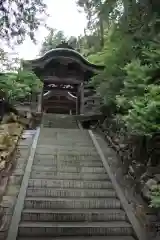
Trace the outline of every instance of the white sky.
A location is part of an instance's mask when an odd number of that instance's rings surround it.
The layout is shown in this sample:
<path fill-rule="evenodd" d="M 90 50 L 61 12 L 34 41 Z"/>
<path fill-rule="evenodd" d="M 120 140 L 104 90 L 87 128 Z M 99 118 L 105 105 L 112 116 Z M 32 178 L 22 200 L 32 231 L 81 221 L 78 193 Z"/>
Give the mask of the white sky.
<path fill-rule="evenodd" d="M 64 31 L 65 35 L 68 36 L 79 36 L 79 35 L 84 33 L 84 29 L 86 25 L 86 19 L 84 14 L 83 13 L 79 13 L 76 4 L 76 0 L 45 0 L 46 5 L 47 4 L 48 8 L 48 12 L 50 16 L 47 20 L 46 24 L 50 26 L 48 27 L 57 28 L 55 29 Z M 38 42 L 35 46 L 29 38 L 25 40 L 25 42 L 21 45 L 15 49 L 18 54 L 20 58 L 27 59 L 33 59 L 38 56 L 40 48 L 41 45 L 47 33 L 46 29 L 45 29 L 41 27 L 37 33 L 36 34 L 36 38 Z"/>

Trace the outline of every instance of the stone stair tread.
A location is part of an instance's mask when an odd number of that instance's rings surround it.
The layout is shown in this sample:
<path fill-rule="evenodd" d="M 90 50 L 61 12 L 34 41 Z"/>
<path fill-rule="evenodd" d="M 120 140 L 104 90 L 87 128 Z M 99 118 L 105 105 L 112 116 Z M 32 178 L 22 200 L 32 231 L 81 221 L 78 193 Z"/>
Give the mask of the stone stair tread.
<path fill-rule="evenodd" d="M 121 203 L 119 199 L 111 197 L 109 198 L 76 198 L 72 197 L 68 198 L 54 197 L 26 197 L 25 200 L 24 204 L 24 208 L 41 208 L 48 209 L 53 208 L 51 209 L 60 208 L 71 208 L 69 209 L 76 208 L 86 208 L 91 209 L 89 208 L 96 209 L 94 208 L 102 209 L 106 208 L 113 209 L 120 209 L 121 207 Z"/>
<path fill-rule="evenodd" d="M 82 222 L 47 222 L 41 221 L 43 222 L 37 222 L 29 221 L 27 222 L 21 221 L 19 225 L 18 234 L 18 236 L 25 237 L 23 236 L 47 237 L 45 236 L 51 237 L 56 236 L 54 237 L 61 236 L 97 236 L 101 235 L 102 236 L 120 236 L 118 235 L 132 236 L 133 234 L 133 230 L 131 224 L 125 221 L 101 222 L 90 222 L 86 221 Z"/>
<path fill-rule="evenodd" d="M 30 237 L 32 238 L 26 238 L 20 237 L 16 240 L 134 240 L 136 239 L 131 236 L 122 236 L 116 237 L 118 236 L 99 236 L 85 237 L 81 237 L 75 236 L 77 237 L 73 236 L 75 237 L 70 236 L 72 237 L 55 237 L 51 238 L 53 237 L 49 238 L 51 237 L 41 238 L 42 237 L 38 238 L 34 237 L 35 238 Z"/>
<path fill-rule="evenodd" d="M 104 181 L 109 179 L 109 178 L 108 174 L 104 173 L 68 173 L 67 171 L 67 173 L 55 171 L 53 172 L 46 172 L 44 171 L 42 172 L 34 170 L 34 171 L 31 172 L 31 178 L 36 178 L 40 179 L 42 178 L 51 179 L 55 180 L 54 179 L 74 180 L 93 180 L 91 179 L 96 180 Z"/>
<path fill-rule="evenodd" d="M 47 151 L 52 152 L 54 153 L 50 153 L 50 155 L 54 154 L 55 151 L 58 151 L 63 152 L 61 154 L 64 152 L 74 152 L 71 154 L 75 155 L 73 154 L 79 155 L 83 154 L 84 155 L 95 156 L 99 157 L 98 159 L 100 160 L 100 157 L 97 152 L 93 146 L 90 147 L 86 146 L 71 146 L 73 145 L 71 144 L 76 142 L 76 138 L 73 142 L 73 137 L 72 139 L 72 143 L 68 138 L 68 144 L 70 141 L 70 145 L 69 146 L 65 146 L 65 144 L 61 145 L 55 145 L 54 147 L 54 142 L 52 148 L 46 147 L 47 148 L 40 148 L 40 143 L 42 146 L 42 142 L 38 143 L 37 148 L 36 148 L 36 153 L 39 155 L 44 155 L 43 150 L 42 153 L 37 153 L 38 149 L 39 150 L 42 150 L 42 149 L 46 152 Z M 51 140 L 50 141 L 51 143 Z"/>
<path fill-rule="evenodd" d="M 20 222 L 19 226 L 20 228 L 22 227 L 39 228 L 45 228 L 62 227 L 67 228 L 72 227 L 70 228 L 79 227 L 88 228 L 88 227 L 92 228 L 96 227 L 115 228 L 113 227 L 118 228 L 129 228 L 133 226 L 129 223 L 125 221 L 121 221 L 107 222 L 90 222 L 92 223 L 84 222 L 79 223 L 73 222 L 75 223 L 65 222 L 58 223 L 48 222 L 36 222 L 32 221 L 30 222 Z"/>
<path fill-rule="evenodd" d="M 85 168 L 89 170 L 90 173 L 90 169 L 87 168 L 97 168 L 102 170 L 103 166 L 99 161 L 91 161 L 85 160 L 87 161 L 82 160 L 73 162 L 66 160 L 67 161 L 57 160 L 48 159 L 44 157 L 43 159 L 39 159 L 34 161 L 33 169 L 35 170 L 36 167 L 40 169 L 41 171 L 41 167 L 43 167 L 47 169 L 44 171 L 51 171 L 51 169 L 52 167 L 53 171 L 57 169 L 58 168 L 60 172 L 62 167 L 62 169 L 67 169 L 67 172 L 73 172 L 69 170 L 71 169 L 69 168 L 79 168 L 79 170 L 85 170 Z M 105 169 L 104 171 L 106 172 Z"/>
<path fill-rule="evenodd" d="M 37 164 L 39 165 L 33 165 L 32 170 L 49 172 L 53 172 L 57 171 L 63 173 L 87 173 L 85 174 L 90 173 L 99 174 L 104 173 L 106 172 L 102 166 L 81 166 L 77 167 L 71 166 L 67 167 L 65 164 L 61 164 L 59 165 L 58 163 L 58 167 L 55 163 L 53 166 L 45 166 L 41 165 Z M 104 171 L 101 171 L 102 170 Z"/>
<path fill-rule="evenodd" d="M 60 166 L 66 164 L 72 163 L 77 164 L 81 164 L 80 167 L 88 167 L 84 165 L 85 163 L 90 164 L 101 164 L 100 167 L 103 167 L 103 163 L 96 158 L 93 158 L 89 157 L 88 159 L 84 157 L 83 158 L 81 157 L 78 158 L 76 155 L 75 159 L 71 156 L 67 156 L 66 158 L 63 156 L 58 156 L 58 157 L 55 155 L 48 155 L 42 156 L 44 155 L 38 156 L 40 155 L 36 156 L 35 157 L 34 161 L 33 166 L 39 165 L 36 163 L 41 163 L 42 165 L 40 166 L 43 166 L 43 162 L 44 160 L 49 162 L 53 164 L 53 167 L 58 164 Z M 89 167 L 91 167 L 90 165 Z"/>
<path fill-rule="evenodd" d="M 58 149 L 53 151 L 55 152 L 51 154 L 42 153 L 40 154 L 36 153 L 35 155 L 35 159 L 38 158 L 43 159 L 41 158 L 49 159 L 55 157 L 57 157 L 57 153 L 58 154 L 60 155 L 58 157 L 61 158 L 67 155 L 68 159 L 71 157 L 73 158 L 74 156 L 74 158 L 78 157 L 81 161 L 81 158 L 83 161 L 85 157 L 86 161 L 93 160 L 91 161 L 97 160 L 95 161 L 100 161 L 100 157 L 99 157 L 98 153 L 89 152 L 85 151 L 86 152 L 80 152 L 80 154 L 77 150 L 76 152 L 72 147 L 72 150 L 63 150 L 59 151 Z"/>
<path fill-rule="evenodd" d="M 27 186 L 44 187 L 53 187 L 70 188 L 77 188 L 84 189 L 93 188 L 91 187 L 92 185 L 94 190 L 94 188 L 107 189 L 113 189 L 113 185 L 112 185 L 111 181 L 106 181 L 84 180 L 68 180 L 68 181 L 60 179 L 59 180 L 43 179 L 35 179 L 31 178 L 33 179 L 29 179 L 29 185 Z"/>
<path fill-rule="evenodd" d="M 49 197 L 26 197 L 25 200 L 36 201 L 54 201 L 61 200 L 65 201 L 66 199 L 66 201 L 71 200 L 76 200 L 74 201 L 80 200 L 84 200 L 82 199 L 87 200 L 93 200 L 95 201 L 98 200 L 96 201 L 101 200 L 105 200 L 107 201 L 107 199 L 105 198 L 98 199 L 100 198 L 95 198 L 89 197 L 84 199 L 83 197 L 78 199 L 73 197 L 67 198 L 61 197 L 57 198 Z M 108 200 L 112 200 L 114 201 L 115 199 L 119 201 L 118 198 L 113 197 L 115 198 L 111 198 Z"/>
<path fill-rule="evenodd" d="M 82 209 L 84 208 L 78 209 L 50 209 L 32 209 L 28 208 L 23 210 L 21 219 L 22 221 L 51 222 L 98 222 L 119 221 L 128 221 L 127 217 L 125 213 L 122 209 Z"/>
<path fill-rule="evenodd" d="M 97 188 L 91 189 L 85 189 L 67 188 L 47 188 L 37 187 L 36 189 L 32 187 L 29 187 L 27 190 L 27 196 L 30 197 L 38 196 L 39 197 L 57 197 L 57 196 L 61 197 L 65 196 L 66 197 L 70 197 L 74 196 L 75 197 L 84 197 L 82 198 L 91 197 L 96 197 L 100 198 L 107 197 L 116 197 L 117 195 L 115 190 L 111 189 L 95 189 Z"/>
<path fill-rule="evenodd" d="M 120 209 L 111 209 L 113 210 L 109 209 L 23 209 L 23 212 L 28 213 L 97 213 L 112 214 L 110 213 L 117 214 L 123 214 L 125 213 L 124 210 Z"/>
<path fill-rule="evenodd" d="M 44 144 L 38 144 L 37 148 L 35 149 L 38 150 L 42 150 L 43 147 L 44 150 L 53 151 L 55 150 L 53 149 L 63 149 L 61 150 L 65 149 L 69 150 L 73 148 L 77 150 L 78 149 L 80 151 L 86 149 L 88 149 L 86 150 L 90 152 L 93 151 L 95 153 L 97 153 L 95 149 L 91 144 L 92 143 L 88 144 L 86 143 L 85 145 L 81 145 L 77 143 L 76 143 L 74 139 L 71 140 L 73 141 L 68 140 L 67 145 L 63 140 L 62 138 L 62 140 L 58 142 L 59 141 L 52 141 L 52 144 L 54 145 Z"/>
<path fill-rule="evenodd" d="M 36 171 L 43 172 L 43 171 L 48 172 L 54 172 L 56 171 L 62 173 L 76 173 L 72 171 L 77 167 L 68 167 L 64 164 L 59 164 L 58 162 L 58 166 L 55 164 L 52 165 L 54 166 L 45 166 L 37 164 L 33 165 L 32 170 L 32 171 Z M 88 173 L 92 173 L 97 174 L 106 173 L 106 171 L 105 170 L 101 172 L 97 171 L 97 172 L 94 170 L 101 170 L 104 168 L 101 166 L 78 166 L 77 168 L 78 173 L 83 173 L 87 174 Z"/>
<path fill-rule="evenodd" d="M 95 161 L 82 160 L 78 162 L 74 162 L 74 163 L 67 161 L 63 161 L 59 160 L 58 163 L 54 160 L 47 159 L 44 157 L 43 159 L 39 160 L 35 159 L 37 160 L 34 161 L 33 170 L 36 168 L 41 170 L 42 167 L 51 169 L 52 167 L 53 171 L 58 170 L 62 172 L 66 172 L 70 173 L 73 172 L 73 173 L 78 171 L 81 172 L 92 172 L 91 168 L 92 169 L 93 168 L 95 173 L 104 173 L 106 172 L 104 168 L 103 167 L 102 163 L 101 163 L 98 161 L 93 160 Z M 48 169 L 47 170 L 43 169 L 45 170 L 43 171 L 48 171 Z M 89 171 L 86 171 L 87 169 Z M 51 171 L 50 169 L 49 171 Z M 86 170 L 85 169 L 86 167 Z M 95 169 L 96 168 L 98 169 Z"/>

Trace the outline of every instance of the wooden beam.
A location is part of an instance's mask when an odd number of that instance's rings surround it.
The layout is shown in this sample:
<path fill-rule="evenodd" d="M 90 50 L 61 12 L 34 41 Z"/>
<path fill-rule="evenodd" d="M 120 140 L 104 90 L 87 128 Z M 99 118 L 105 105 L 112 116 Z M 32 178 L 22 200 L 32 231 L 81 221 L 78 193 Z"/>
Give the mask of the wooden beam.
<path fill-rule="evenodd" d="M 50 77 L 44 77 L 44 84 L 48 83 L 49 84 L 61 84 L 59 83 L 66 84 L 73 84 L 78 85 L 82 83 L 83 81 L 83 80 L 72 78 L 59 78 L 54 76 L 52 77 L 48 76 Z"/>
<path fill-rule="evenodd" d="M 69 84 L 62 84 L 64 83 L 58 84 L 52 83 L 50 84 L 44 83 L 44 89 L 47 90 L 53 90 L 53 89 L 57 90 L 55 89 L 62 90 L 77 91 L 77 85 L 71 84 L 73 85 Z"/>
<path fill-rule="evenodd" d="M 44 100 L 44 103 L 45 105 L 50 104 L 58 104 L 62 105 L 65 104 L 76 105 L 75 102 L 68 100 L 69 101 L 65 100 Z"/>
<path fill-rule="evenodd" d="M 54 108 L 52 109 L 63 109 L 70 110 L 71 108 L 72 107 L 62 105 L 62 106 L 57 105 L 53 106 L 54 105 L 50 106 L 46 105 L 48 106 L 44 106 L 44 110 L 50 109 Z M 72 108 L 72 110 L 77 110 L 74 108 Z"/>
<path fill-rule="evenodd" d="M 67 91 L 72 92 L 76 92 L 77 90 L 77 88 L 64 88 L 58 87 L 54 88 L 47 86 L 45 86 L 44 89 L 44 91 L 50 91 L 48 90 L 55 91 L 63 91 L 64 92 L 66 91 L 69 92 Z"/>
<path fill-rule="evenodd" d="M 45 94 L 49 91 L 51 91 L 50 94 L 49 98 L 50 97 L 52 96 L 50 95 L 55 96 L 67 96 L 68 95 L 68 91 L 69 92 L 74 95 L 76 95 L 76 92 L 71 92 L 67 90 L 49 90 L 44 92 L 46 93 Z"/>

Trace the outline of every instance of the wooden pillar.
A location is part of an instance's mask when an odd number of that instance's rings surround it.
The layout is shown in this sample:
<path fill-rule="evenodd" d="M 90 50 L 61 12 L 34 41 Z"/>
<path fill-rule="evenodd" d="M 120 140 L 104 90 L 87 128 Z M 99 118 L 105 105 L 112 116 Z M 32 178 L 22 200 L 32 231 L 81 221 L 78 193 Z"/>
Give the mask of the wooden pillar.
<path fill-rule="evenodd" d="M 80 94 L 80 102 L 81 100 L 80 105 L 80 114 L 84 114 L 84 83 L 81 83 Z"/>
<path fill-rule="evenodd" d="M 43 88 L 41 92 L 38 96 L 38 109 L 37 109 L 40 114 L 42 111 L 43 95 Z"/>
<path fill-rule="evenodd" d="M 76 96 L 77 96 L 76 103 L 76 115 L 80 114 L 79 113 L 79 87 L 77 87 L 77 91 Z"/>
<path fill-rule="evenodd" d="M 77 94 L 76 105 L 76 115 L 78 115 L 78 96 Z"/>

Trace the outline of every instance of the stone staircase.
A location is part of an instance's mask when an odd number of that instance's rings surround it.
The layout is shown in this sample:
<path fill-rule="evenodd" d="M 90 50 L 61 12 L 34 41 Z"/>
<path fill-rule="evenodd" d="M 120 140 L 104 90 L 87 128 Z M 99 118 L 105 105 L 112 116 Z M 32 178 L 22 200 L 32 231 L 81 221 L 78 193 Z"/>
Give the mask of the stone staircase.
<path fill-rule="evenodd" d="M 81 131 L 78 129 L 66 129 L 42 128 L 38 142 L 29 181 L 18 231 L 18 236 L 17 240 L 41 240 L 62 239 L 66 240 L 73 239 L 79 239 L 87 240 L 92 239 L 121 240 L 135 240 L 133 230 L 122 207 L 107 173 L 106 172 L 87 131 Z"/>
<path fill-rule="evenodd" d="M 53 123 L 51 116 L 47 115 L 43 118 L 40 134 L 38 140 L 32 160 L 29 158 L 24 179 L 28 173 L 28 178 L 26 187 L 26 191 L 20 191 L 14 213 L 9 233 L 7 240 L 100 240 L 142 240 L 142 238 L 137 238 L 132 226 L 127 217 L 126 213 L 111 181 L 109 175 L 106 171 L 101 159 L 93 143 L 88 131 L 78 129 L 75 121 L 70 116 L 59 118 L 55 115 Z M 52 121 L 52 126 L 47 126 L 48 119 Z M 17 234 L 11 234 L 16 230 Z M 56 127 L 61 125 L 61 129 Z M 28 166 L 30 164 L 30 171 Z"/>

